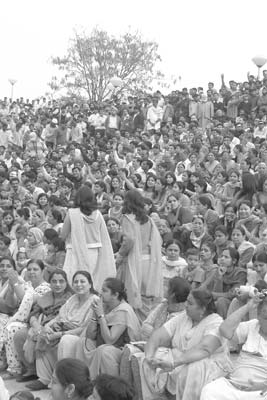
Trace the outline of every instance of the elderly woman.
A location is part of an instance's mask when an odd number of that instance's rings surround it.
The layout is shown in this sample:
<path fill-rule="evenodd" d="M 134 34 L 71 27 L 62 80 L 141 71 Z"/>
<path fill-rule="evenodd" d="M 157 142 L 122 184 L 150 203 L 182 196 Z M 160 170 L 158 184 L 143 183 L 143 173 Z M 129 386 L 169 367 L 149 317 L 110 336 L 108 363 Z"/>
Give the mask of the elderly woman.
<path fill-rule="evenodd" d="M 36 209 L 32 214 L 32 218 L 31 220 L 33 227 L 39 228 L 43 233 L 49 226 L 49 224 L 47 220 L 46 221 L 46 216 L 44 211 L 40 209 Z"/>
<path fill-rule="evenodd" d="M 242 400 L 254 400 L 267 398 L 261 394 L 264 391 L 266 395 L 267 381 L 266 377 L 267 361 L 267 322 L 267 299 L 256 296 L 245 305 L 229 316 L 220 326 L 220 333 L 234 344 L 238 344 L 242 345 L 242 349 L 232 372 L 226 377 L 222 377 L 206 385 L 202 391 L 201 400 L 231 400 L 235 399 Z M 253 310 L 257 310 L 258 317 L 249 321 L 242 322 L 243 318 Z"/>
<path fill-rule="evenodd" d="M 27 258 L 30 259 L 38 259 L 43 260 L 45 256 L 45 246 L 43 242 L 43 231 L 36 227 L 32 228 L 30 228 L 28 232 L 26 250 Z"/>
<path fill-rule="evenodd" d="M 215 312 L 215 307 L 211 293 L 204 290 L 192 290 L 187 299 L 186 311 L 173 318 L 152 334 L 145 347 L 145 358 L 143 359 L 141 371 L 143 398 L 147 399 L 152 399 L 155 394 L 166 390 L 173 395 L 176 395 L 176 400 L 197 400 L 204 385 L 217 378 L 225 375 L 231 368 L 231 364 L 228 357 L 226 342 L 219 333 L 219 328 L 222 322 L 222 318 Z"/>
<path fill-rule="evenodd" d="M 132 308 L 126 301 L 127 299 L 125 289 L 123 283 L 119 280 L 115 278 L 109 278 L 104 281 L 102 289 L 102 295 L 103 305 L 99 300 L 93 305 L 94 313 L 91 317 L 86 332 L 86 336 L 81 338 L 73 336 L 67 335 L 62 338 L 59 346 L 58 355 L 59 359 L 71 356 L 85 361 L 89 368 L 91 378 L 95 379 L 97 375 L 104 373 L 109 373 L 115 376 L 119 376 L 120 362 L 124 345 L 132 341 L 139 339 L 140 331 L 140 327 L 137 317 Z"/>

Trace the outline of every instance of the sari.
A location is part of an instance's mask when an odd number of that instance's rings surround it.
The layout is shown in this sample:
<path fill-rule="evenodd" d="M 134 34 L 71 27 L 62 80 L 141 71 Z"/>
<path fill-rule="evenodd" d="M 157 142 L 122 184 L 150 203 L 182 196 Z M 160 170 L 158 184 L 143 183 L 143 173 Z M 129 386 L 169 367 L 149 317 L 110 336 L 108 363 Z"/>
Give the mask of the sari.
<path fill-rule="evenodd" d="M 31 317 L 35 317 L 38 321 L 41 326 L 43 327 L 58 315 L 61 307 L 65 304 L 67 300 L 71 297 L 72 293 L 70 290 L 66 290 L 63 294 L 59 299 L 55 298 L 55 297 L 52 291 L 47 292 L 42 296 L 38 298 L 36 303 L 33 307 L 30 313 L 29 318 L 30 322 Z M 27 338 L 23 346 L 24 350 L 25 359 L 29 362 L 33 362 L 35 358 L 35 352 L 41 351 L 45 351 L 47 347 L 47 343 L 44 338 L 45 336 L 43 328 L 38 333 L 34 333 L 34 331 L 31 327 L 28 331 Z"/>
<path fill-rule="evenodd" d="M 59 314 L 46 325 L 52 328 L 54 331 L 58 330 L 66 332 L 69 330 L 80 328 L 82 332 L 92 319 L 93 312 L 91 307 L 93 302 L 99 298 L 95 295 L 92 295 L 80 306 L 78 295 L 74 293 L 60 309 Z M 38 377 L 41 382 L 47 385 L 50 383 L 54 367 L 57 361 L 61 346 L 61 342 L 70 336 L 70 338 L 79 339 L 79 336 L 65 334 L 61 339 L 58 346 L 58 340 L 49 342 L 49 338 L 46 334 L 44 338 L 46 340 L 48 345 L 45 352 L 39 350 L 36 360 L 36 368 Z M 80 336 L 80 333 L 76 334 Z"/>
<path fill-rule="evenodd" d="M 156 393 L 162 393 L 166 390 L 176 396 L 176 400 L 198 400 L 203 386 L 214 379 L 226 375 L 232 368 L 228 354 L 227 341 L 220 336 L 219 331 L 219 327 L 222 322 L 222 318 L 216 314 L 210 314 L 194 326 L 192 321 L 187 315 L 184 311 L 164 324 L 166 335 L 170 336 L 171 343 L 170 348 L 159 348 L 156 352 L 155 357 L 171 361 L 177 360 L 182 353 L 197 346 L 205 336 L 211 335 L 216 337 L 221 341 L 221 346 L 210 356 L 198 361 L 179 366 L 170 372 L 165 372 L 159 368 L 155 369 L 151 368 L 143 356 L 140 358 L 140 369 L 142 386 L 143 398 L 147 400 L 153 399 Z"/>
<path fill-rule="evenodd" d="M 120 268 L 124 271 L 118 271 L 118 276 L 120 279 L 120 273 L 127 291 L 127 295 L 129 303 L 133 308 L 142 310 L 146 317 L 151 308 L 148 300 L 158 299 L 162 299 L 163 295 L 163 280 L 161 256 L 161 238 L 157 228 L 153 220 L 150 217 L 148 223 L 142 225 L 138 222 L 133 214 L 129 215 L 123 215 L 122 226 L 123 235 L 132 239 L 133 245 Z M 146 235 L 148 238 L 147 249 L 143 248 L 146 239 L 142 235 L 142 227 L 147 230 Z M 144 310 L 147 305 L 148 310 Z"/>
<path fill-rule="evenodd" d="M 131 306 L 123 300 L 118 306 L 105 315 L 107 325 L 110 330 L 113 326 L 120 325 L 125 326 L 125 330 L 113 345 L 105 344 L 101 334 L 100 328 L 97 322 L 92 319 L 91 318 L 89 327 L 90 331 L 90 337 L 75 338 L 64 335 L 59 346 L 62 346 L 58 353 L 58 358 L 60 359 L 72 356 L 85 362 L 89 369 L 91 379 L 95 379 L 100 373 L 107 373 L 115 376 L 119 376 L 120 359 L 121 361 L 122 350 L 125 344 L 131 341 L 139 340 L 140 336 L 140 327 L 139 322 L 135 313 Z"/>

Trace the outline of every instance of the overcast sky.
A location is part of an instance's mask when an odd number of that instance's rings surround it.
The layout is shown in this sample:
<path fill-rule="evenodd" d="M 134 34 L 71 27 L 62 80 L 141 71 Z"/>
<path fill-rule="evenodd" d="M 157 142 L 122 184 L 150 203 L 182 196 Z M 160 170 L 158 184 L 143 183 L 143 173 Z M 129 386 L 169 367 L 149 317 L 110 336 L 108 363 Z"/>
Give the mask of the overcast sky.
<path fill-rule="evenodd" d="M 182 76 L 181 85 L 190 87 L 200 85 L 207 86 L 208 81 L 220 82 L 220 73 L 224 72 L 226 79 L 244 80 L 247 72 L 258 73 L 250 58 L 259 54 L 267 57 L 267 0 L 167 0 L 163 1 L 155 0 L 63 0 L 18 0 L 6 1 L 2 0 L 0 29 L 1 41 L 0 86 L 0 97 L 10 96 L 11 89 L 7 79 L 12 78 L 17 80 L 14 92 L 14 97 L 22 96 L 31 98 L 40 96 L 48 90 L 47 83 L 56 72 L 49 62 L 51 56 L 64 55 L 68 45 L 68 40 L 73 34 L 74 29 L 85 28 L 89 33 L 96 25 L 113 34 L 124 33 L 130 26 L 133 30 L 138 29 L 146 39 L 155 40 L 159 43 L 159 52 L 163 60 L 161 70 L 168 76 Z"/>

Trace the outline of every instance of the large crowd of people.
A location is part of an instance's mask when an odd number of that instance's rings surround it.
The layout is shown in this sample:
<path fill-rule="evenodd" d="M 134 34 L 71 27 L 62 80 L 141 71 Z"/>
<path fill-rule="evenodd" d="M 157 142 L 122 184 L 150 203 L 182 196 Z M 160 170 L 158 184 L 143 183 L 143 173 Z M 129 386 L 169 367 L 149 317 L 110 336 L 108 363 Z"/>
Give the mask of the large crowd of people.
<path fill-rule="evenodd" d="M 210 82 L 206 88 L 185 88 L 163 96 L 160 92 L 124 97 L 115 96 L 99 104 L 67 98 L 52 101 L 43 98 L 31 101 L 20 98 L 15 101 L 5 98 L 0 103 L 0 365 L 2 380 L 13 379 L 24 383 L 32 391 L 51 387 L 54 400 L 69 398 L 85 400 L 90 395 L 95 399 L 148 400 L 173 397 L 177 400 L 204 400 L 261 399 L 267 391 L 267 71 L 263 71 L 263 80 L 248 74 L 247 80 L 241 83 L 231 80 L 228 87 L 222 74 L 220 89 Z M 108 391 L 115 389 L 114 396 Z"/>

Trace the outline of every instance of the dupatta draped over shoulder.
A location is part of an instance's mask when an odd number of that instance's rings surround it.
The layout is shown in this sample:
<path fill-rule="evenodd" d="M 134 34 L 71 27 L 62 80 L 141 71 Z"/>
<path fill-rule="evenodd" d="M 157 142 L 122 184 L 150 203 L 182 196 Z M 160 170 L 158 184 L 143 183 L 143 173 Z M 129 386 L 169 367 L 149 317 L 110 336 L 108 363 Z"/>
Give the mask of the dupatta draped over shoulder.
<path fill-rule="evenodd" d="M 122 301 L 119 305 L 107 314 L 105 316 L 108 327 L 119 325 L 125 325 L 127 328 L 128 334 L 131 341 L 135 341 L 140 339 L 140 325 L 137 317 L 133 309 L 126 301 Z"/>
<path fill-rule="evenodd" d="M 95 288 L 100 291 L 103 282 L 107 277 L 116 277 L 116 267 L 111 243 L 103 216 L 98 210 L 95 211 L 89 216 L 82 213 L 78 207 L 73 209 L 69 209 L 69 216 L 71 225 L 70 242 L 72 249 L 74 266 L 76 270 L 85 269 L 89 271 L 92 276 Z M 96 266 L 93 269 L 88 252 L 88 249 L 98 249 L 98 254 Z"/>
<path fill-rule="evenodd" d="M 127 264 L 125 267 L 125 286 L 127 290 L 127 294 L 128 300 L 132 307 L 137 309 L 142 307 L 141 291 L 142 279 L 142 236 L 140 227 L 140 223 L 136 220 L 135 216 L 131 214 L 123 215 L 122 226 L 123 235 L 127 236 L 133 240 L 133 246 L 128 255 L 127 260 Z M 149 270 L 147 275 L 149 278 L 146 284 L 146 293 L 142 293 L 146 296 L 161 298 L 163 297 L 163 281 L 161 257 L 161 238 L 157 228 L 153 220 L 149 217 L 149 221 L 151 224 L 151 231 L 149 247 L 150 247 L 150 261 Z"/>

